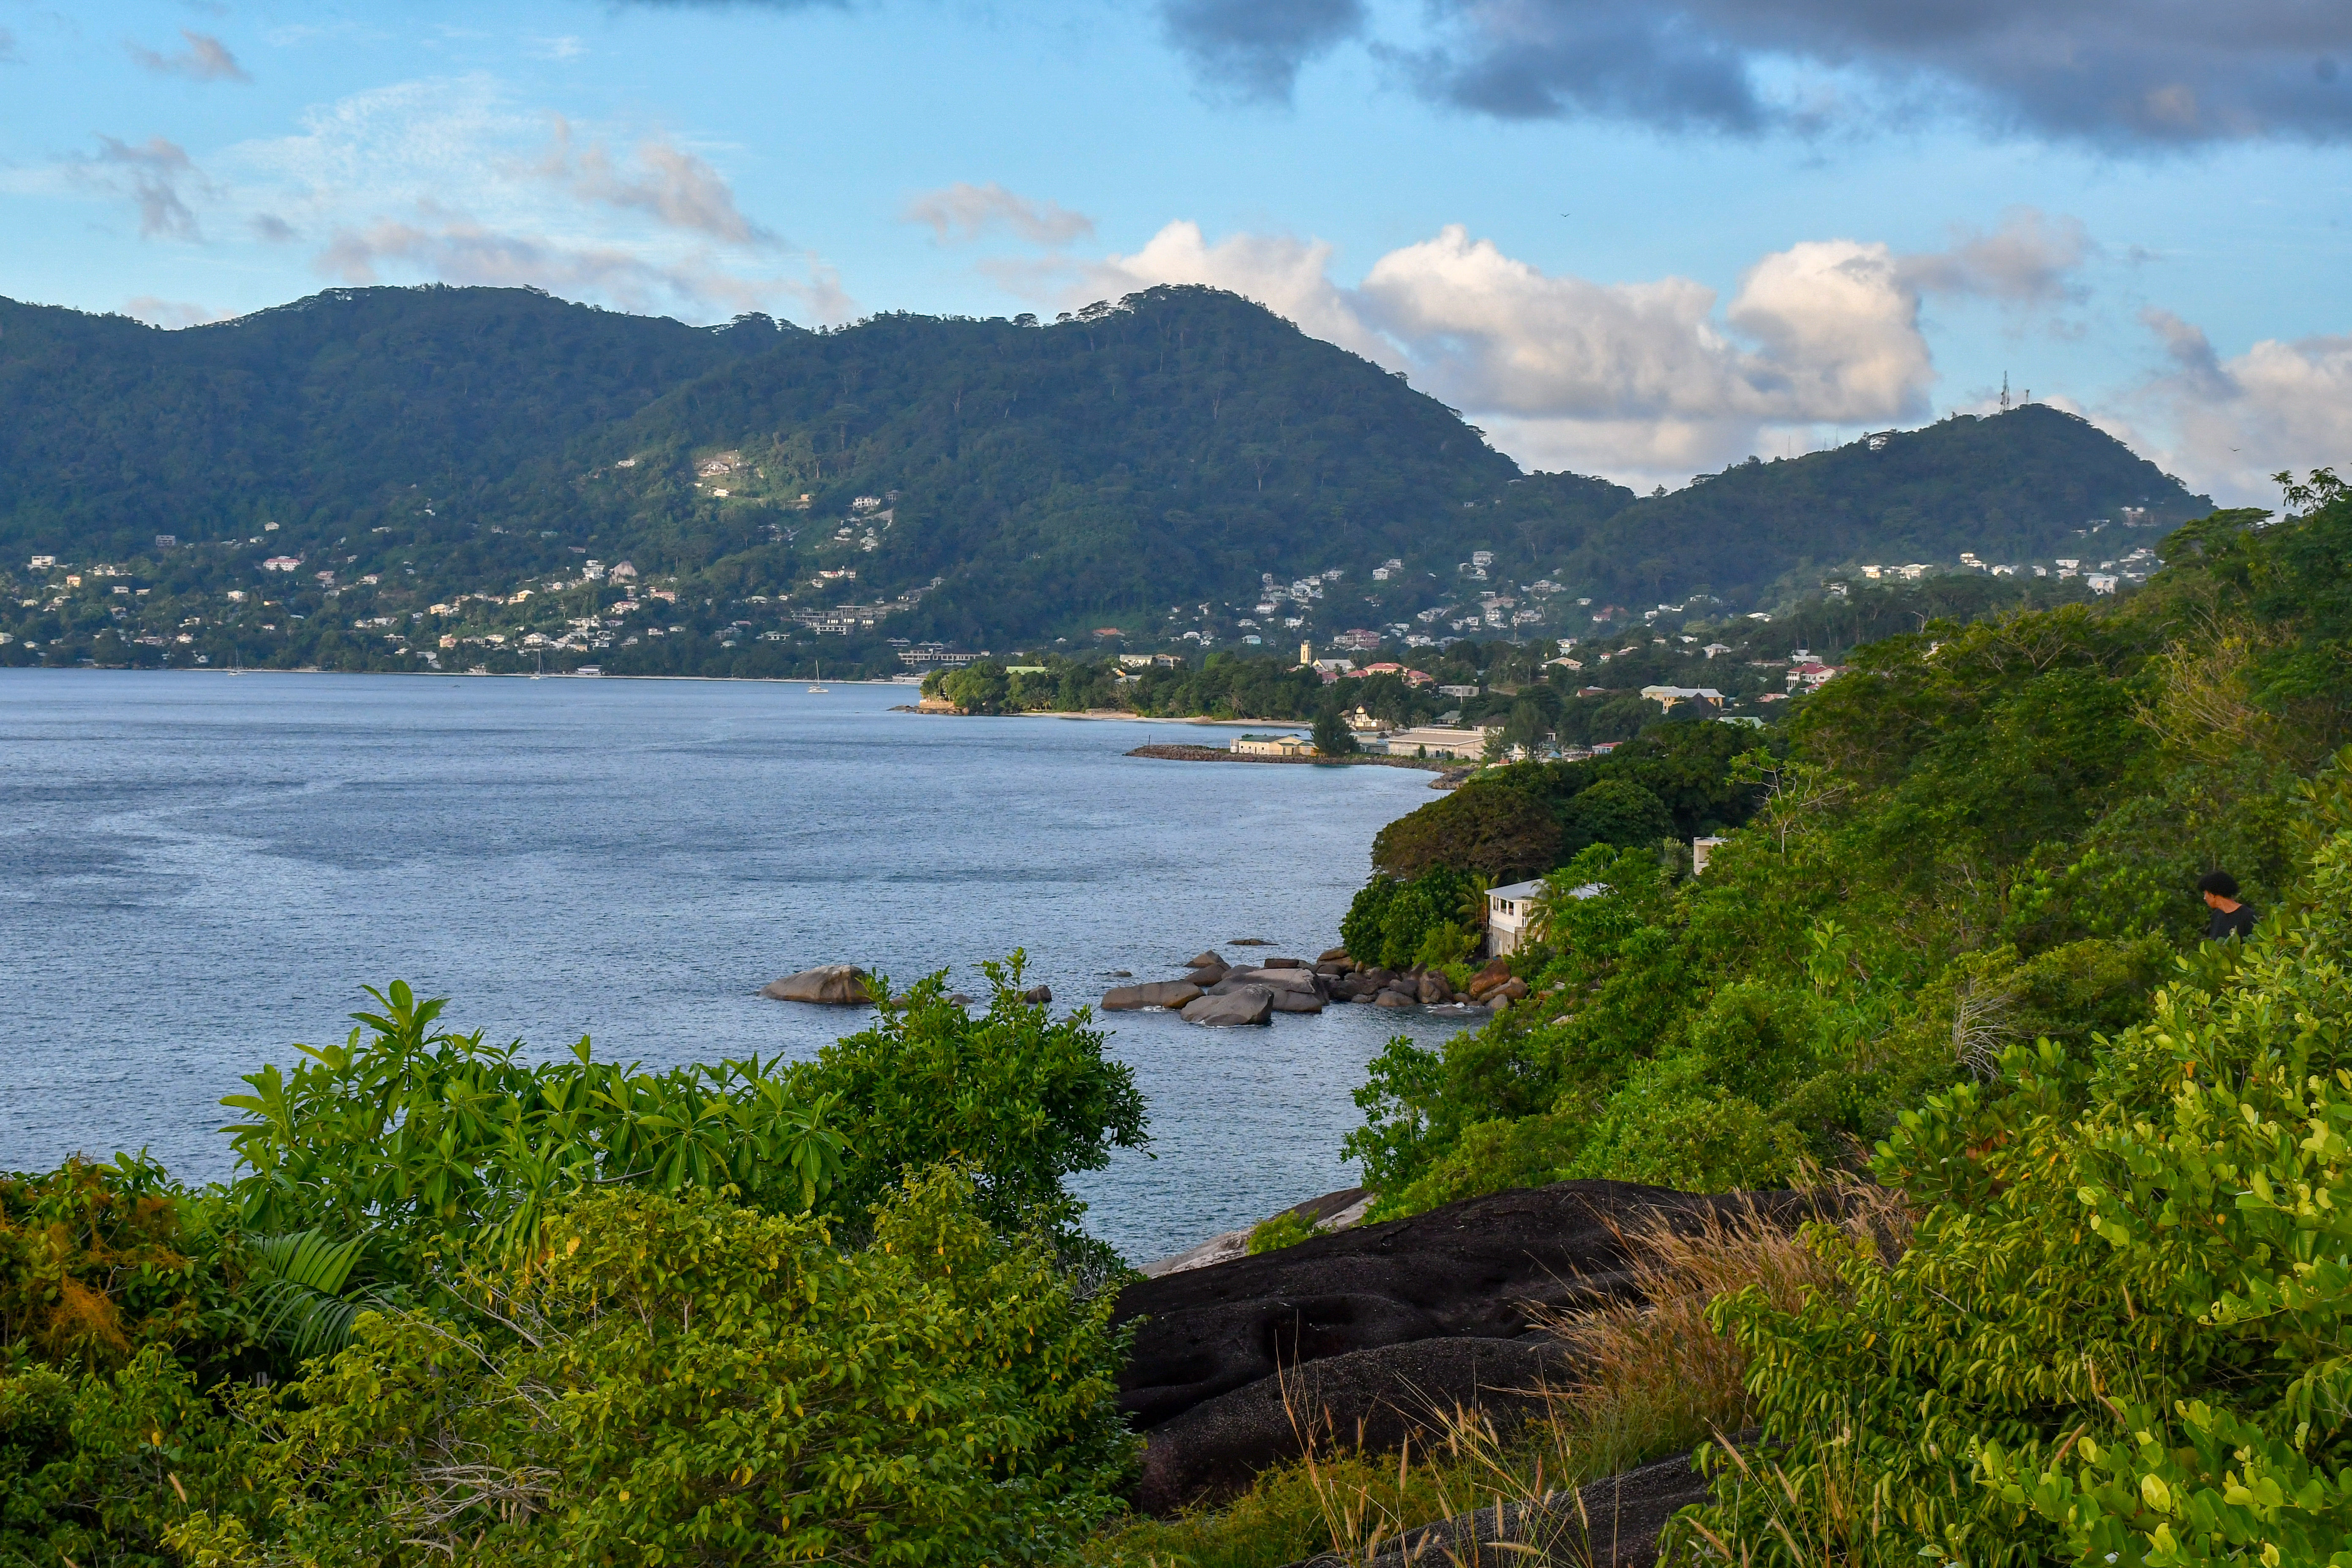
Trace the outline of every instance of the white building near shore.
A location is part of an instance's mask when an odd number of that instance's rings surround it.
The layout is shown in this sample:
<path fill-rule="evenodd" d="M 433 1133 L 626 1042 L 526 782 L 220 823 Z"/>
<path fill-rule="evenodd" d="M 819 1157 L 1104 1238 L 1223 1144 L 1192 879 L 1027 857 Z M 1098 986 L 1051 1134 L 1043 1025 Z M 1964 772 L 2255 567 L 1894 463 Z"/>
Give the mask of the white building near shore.
<path fill-rule="evenodd" d="M 1420 726 L 1392 731 L 1380 748 L 1383 754 L 1405 757 L 1422 756 L 1460 760 L 1484 760 L 1490 730 L 1436 726 Z"/>

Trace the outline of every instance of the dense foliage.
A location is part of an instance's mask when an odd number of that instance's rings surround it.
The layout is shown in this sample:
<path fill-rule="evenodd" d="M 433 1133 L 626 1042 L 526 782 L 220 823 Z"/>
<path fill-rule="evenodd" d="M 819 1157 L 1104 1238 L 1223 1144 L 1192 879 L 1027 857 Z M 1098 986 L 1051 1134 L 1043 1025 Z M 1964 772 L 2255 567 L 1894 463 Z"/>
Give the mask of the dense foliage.
<path fill-rule="evenodd" d="M 880 1002 L 873 1026 L 799 1066 L 745 1061 L 654 1074 L 594 1061 L 586 1041 L 551 1063 L 439 1026 L 440 1005 L 391 984 L 341 1047 L 308 1049 L 294 1072 L 257 1071 L 232 1104 L 241 1174 L 226 1187 L 188 1192 L 133 1158 L 0 1181 L 0 1557 L 13 1563 L 426 1563 L 460 1549 L 488 1562 L 830 1556 L 886 1564 L 1046 1561 L 1113 1508 L 1130 1446 L 1110 1395 L 1118 1358 L 1099 1248 L 1079 1244 L 1064 1176 L 1144 1140 L 1139 1097 L 1083 1012 L 1059 1018 L 1021 998 L 1019 955 L 989 970 L 991 1002 L 975 1016 L 932 976 Z"/>
<path fill-rule="evenodd" d="M 1781 1184 L 1843 1165 L 1901 1188 L 1920 1217 L 1901 1257 L 1825 1227 L 1813 1243 L 1839 1281 L 1795 1306 L 1727 1298 L 1717 1319 L 1747 1352 L 1764 1436 L 1719 1471 L 1718 1505 L 1688 1543 L 1742 1562 L 2335 1561 L 2352 1528 L 2352 1432 L 2342 1368 L 2344 1150 L 2347 899 L 2352 880 L 2352 779 L 2331 758 L 2352 734 L 2352 500 L 2326 473 L 2289 492 L 2299 516 L 2221 512 L 2169 537 L 2165 571 L 2127 600 L 1933 623 L 1872 645 L 1793 715 L 1782 744 L 1730 756 L 1715 784 L 1761 797 L 1698 877 L 1656 847 L 1562 846 L 1538 946 L 1515 962 L 1535 990 L 1528 1003 L 1434 1051 L 1399 1041 L 1373 1065 L 1352 1150 L 1394 1214 L 1510 1184 L 1599 1175 L 1706 1190 Z M 2203 947 L 2197 878 L 2223 867 L 2261 915 L 2252 946 Z"/>

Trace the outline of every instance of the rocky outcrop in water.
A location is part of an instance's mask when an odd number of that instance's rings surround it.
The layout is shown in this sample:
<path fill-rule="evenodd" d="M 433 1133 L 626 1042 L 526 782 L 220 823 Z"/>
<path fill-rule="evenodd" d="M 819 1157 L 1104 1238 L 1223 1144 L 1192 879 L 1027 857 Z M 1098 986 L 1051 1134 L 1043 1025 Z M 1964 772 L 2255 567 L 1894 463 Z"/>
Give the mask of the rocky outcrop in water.
<path fill-rule="evenodd" d="M 865 1005 L 872 1001 L 867 974 L 863 970 L 852 965 L 824 965 L 782 977 L 761 988 L 761 995 L 771 999 L 828 1005 Z"/>

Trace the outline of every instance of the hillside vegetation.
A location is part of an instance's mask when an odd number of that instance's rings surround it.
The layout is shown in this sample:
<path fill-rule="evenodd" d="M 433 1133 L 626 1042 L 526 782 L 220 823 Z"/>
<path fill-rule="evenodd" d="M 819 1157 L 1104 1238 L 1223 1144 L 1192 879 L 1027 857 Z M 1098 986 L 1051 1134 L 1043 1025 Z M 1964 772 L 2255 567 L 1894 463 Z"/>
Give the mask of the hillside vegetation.
<path fill-rule="evenodd" d="M 2131 526 L 2193 516 L 2198 498 L 2079 419 L 2035 406 L 1783 461 L 1747 463 L 1661 498 L 1572 474 L 1524 474 L 1451 410 L 1392 375 L 1233 296 L 1200 288 L 1159 288 L 1053 322 L 887 316 L 819 333 L 751 316 L 715 330 L 572 306 L 530 290 L 342 289 L 230 322 L 166 333 L 121 319 L 0 301 L 0 625 L 40 662 L 316 664 L 334 668 L 516 668 L 530 637 L 536 658 L 643 673 L 782 674 L 825 657 L 838 668 L 896 667 L 898 649 L 926 641 L 989 647 L 1088 645 L 1108 632 L 1139 646 L 1291 645 L 1360 626 L 1438 637 L 1471 621 L 1524 637 L 1586 633 L 1614 603 L 1744 610 L 1845 563 L 2127 554 Z M 629 562 L 635 588 L 604 573 Z"/>
<path fill-rule="evenodd" d="M 1505 1186 L 1600 1175 L 1712 1192 L 1866 1173 L 1906 1196 L 1917 1229 L 1901 1256 L 1829 1226 L 1813 1242 L 1832 1278 L 1798 1302 L 1729 1295 L 1713 1311 L 1745 1351 L 1759 1446 L 1721 1464 L 1716 1509 L 1686 1534 L 1692 1549 L 1752 1563 L 2337 1562 L 2352 1521 L 2352 1416 L 2342 1331 L 2352 1272 L 2347 882 L 2352 816 L 2352 499 L 2326 473 L 2289 492 L 2299 516 L 2220 512 L 2168 537 L 2165 569 L 2132 599 L 1931 624 L 1866 647 L 1764 747 L 1693 752 L 1656 732 L 1602 764 L 1503 771 L 1391 827 L 1352 942 L 1419 889 L 1550 868 L 1544 942 L 1515 961 L 1530 999 L 1435 1051 L 1399 1040 L 1372 1066 L 1351 1148 L 1392 1215 Z M 2206 945 L 2198 877 L 2223 868 L 2262 915 L 2252 944 Z M 1700 877 L 1690 876 L 1682 837 L 1740 818 Z M 1433 900 L 1416 931 L 1461 915 Z M 1498 858 L 1492 824 L 1523 824 Z"/>

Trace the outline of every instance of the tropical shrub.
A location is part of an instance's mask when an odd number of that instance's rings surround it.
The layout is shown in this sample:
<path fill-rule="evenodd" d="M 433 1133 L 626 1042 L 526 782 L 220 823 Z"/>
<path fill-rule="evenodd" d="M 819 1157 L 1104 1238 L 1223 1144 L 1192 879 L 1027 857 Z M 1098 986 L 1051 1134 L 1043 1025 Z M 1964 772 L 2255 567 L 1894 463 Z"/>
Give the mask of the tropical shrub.
<path fill-rule="evenodd" d="M 371 1235 L 386 1250 L 418 1252 L 489 1237 L 528 1252 L 554 1204 L 593 1184 L 625 1184 L 669 1193 L 729 1186 L 754 1205 L 788 1213 L 808 1209 L 831 1188 L 841 1171 L 845 1136 L 831 1124 L 835 1101 L 794 1083 L 779 1064 L 750 1058 L 652 1073 L 594 1059 L 584 1037 L 565 1060 L 529 1063 L 521 1041 L 498 1046 L 438 1026 L 446 999 L 417 1000 L 403 982 L 373 995 L 382 1011 L 352 1015 L 358 1022 L 342 1046 L 294 1047 L 308 1059 L 288 1075 L 272 1064 L 244 1079 L 253 1090 L 222 1101 L 248 1118 L 227 1130 L 244 1172 L 228 1192 L 246 1227 L 279 1232 L 317 1226 L 339 1239 Z"/>
<path fill-rule="evenodd" d="M 1879 1148 L 1876 1172 L 1926 1208 L 1910 1249 L 1894 1263 L 1827 1234 L 1812 1239 L 1839 1282 L 1794 1307 L 1733 1295 L 1715 1313 L 1750 1357 L 1762 1437 L 1756 1457 L 1724 1468 L 1701 1536 L 1740 1542 L 1745 1561 L 1796 1563 L 1784 1542 L 1822 1542 L 1853 1562 L 1913 1563 L 1922 1556 L 1990 1564 L 2065 1561 L 2352 1563 L 2352 1358 L 2345 1351 L 2352 1274 L 2352 831 L 2323 843 L 2294 908 L 2273 914 L 2243 956 L 2216 952 L 2159 991 L 2147 1021 L 2082 1047 L 2011 1045 L 1993 1080 L 1933 1097 Z"/>
<path fill-rule="evenodd" d="M 1147 1142 L 1145 1106 L 1131 1068 L 1106 1056 L 1106 1037 L 1083 1008 L 1055 1018 L 1049 1007 L 1023 1000 L 1023 953 L 981 965 L 990 986 L 989 1007 L 978 1017 L 949 996 L 944 971 L 894 994 L 882 983 L 873 1026 L 824 1047 L 814 1062 L 793 1070 L 789 1082 L 803 1104 L 825 1107 L 847 1150 L 825 1204 L 827 1213 L 854 1222 L 901 1180 L 944 1162 L 968 1168 L 979 1210 L 1002 1226 L 1074 1226 L 1079 1208 L 1062 1184 L 1066 1175 L 1103 1168 L 1114 1148 L 1139 1148 Z"/>
<path fill-rule="evenodd" d="M 265 1526 L 204 1510 L 173 1531 L 173 1545 L 194 1560 L 230 1563 L 425 1564 L 460 1554 L 480 1563 L 816 1560 L 970 1565 L 1050 1561 L 1113 1510 L 1134 1447 L 1112 1399 L 1121 1340 L 1108 1328 L 1110 1297 L 1078 1298 L 1043 1239 L 1005 1237 L 978 1212 L 969 1179 L 949 1168 L 908 1184 L 874 1215 L 872 1246 L 844 1252 L 817 1216 L 761 1214 L 702 1193 L 597 1192 L 550 1218 L 541 1258 L 499 1261 L 457 1285 L 478 1309 L 463 1326 L 413 1314 L 364 1317 L 357 1342 L 289 1388 L 247 1390 L 236 1406 L 255 1435 L 244 1461 L 272 1508 Z"/>
<path fill-rule="evenodd" d="M 1485 880 L 1450 867 L 1436 866 L 1404 882 L 1377 877 L 1355 896 L 1339 929 L 1347 952 L 1363 963 L 1401 971 L 1420 963 L 1439 965 L 1458 962 L 1475 947 L 1475 932 L 1483 926 Z"/>

